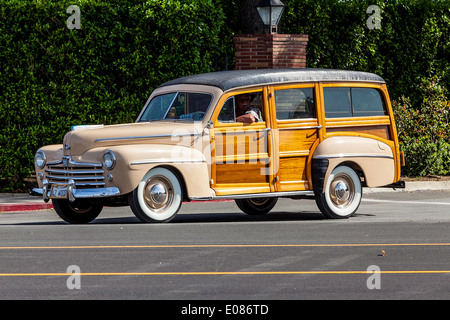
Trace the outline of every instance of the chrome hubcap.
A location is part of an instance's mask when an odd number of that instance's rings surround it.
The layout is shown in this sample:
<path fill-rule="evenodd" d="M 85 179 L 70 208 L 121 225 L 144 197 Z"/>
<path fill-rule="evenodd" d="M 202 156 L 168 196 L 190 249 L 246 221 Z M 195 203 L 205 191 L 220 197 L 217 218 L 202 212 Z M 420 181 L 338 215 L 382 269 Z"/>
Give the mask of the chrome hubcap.
<path fill-rule="evenodd" d="M 151 187 L 149 194 L 153 203 L 157 204 L 161 204 L 165 202 L 167 199 L 167 194 L 166 190 L 162 184 L 158 183 Z"/>
<path fill-rule="evenodd" d="M 330 186 L 329 193 L 331 201 L 339 208 L 344 208 L 350 205 L 353 201 L 355 194 L 355 186 L 351 177 L 346 174 L 340 174 L 335 177 Z"/>
<path fill-rule="evenodd" d="M 170 181 L 166 178 L 162 176 L 155 176 L 150 179 L 147 182 L 144 189 L 144 199 L 147 206 L 151 209 L 156 212 L 162 212 L 166 210 L 170 206 L 173 201 L 174 195 L 174 190 L 172 185 Z"/>

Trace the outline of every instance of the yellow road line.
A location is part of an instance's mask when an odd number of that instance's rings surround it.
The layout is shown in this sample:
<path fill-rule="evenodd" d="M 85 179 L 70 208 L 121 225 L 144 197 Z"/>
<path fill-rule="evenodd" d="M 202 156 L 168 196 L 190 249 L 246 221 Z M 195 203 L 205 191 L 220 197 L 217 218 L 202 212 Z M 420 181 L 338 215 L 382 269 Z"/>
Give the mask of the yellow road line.
<path fill-rule="evenodd" d="M 87 273 L 0 273 L 0 277 L 19 277 L 38 276 L 42 277 L 49 276 L 71 276 L 75 275 L 86 276 L 177 276 L 218 275 L 316 275 L 327 274 L 331 275 L 346 274 L 371 274 L 374 272 L 362 271 L 245 271 L 241 272 L 236 272 L 109 272 Z M 375 273 L 384 274 L 445 274 L 450 273 L 450 270 L 402 270 L 400 271 L 380 271 Z"/>
<path fill-rule="evenodd" d="M 377 246 L 381 247 L 394 246 L 450 246 L 450 243 L 373 243 L 365 244 L 362 243 L 358 244 L 279 244 L 281 245 L 273 244 L 260 245 L 244 244 L 228 244 L 222 245 L 218 244 L 206 245 L 132 245 L 99 245 L 77 246 L 10 246 L 0 247 L 0 250 L 14 250 L 27 249 L 31 250 L 36 249 L 115 249 L 138 248 L 253 248 L 276 247 L 362 247 Z"/>

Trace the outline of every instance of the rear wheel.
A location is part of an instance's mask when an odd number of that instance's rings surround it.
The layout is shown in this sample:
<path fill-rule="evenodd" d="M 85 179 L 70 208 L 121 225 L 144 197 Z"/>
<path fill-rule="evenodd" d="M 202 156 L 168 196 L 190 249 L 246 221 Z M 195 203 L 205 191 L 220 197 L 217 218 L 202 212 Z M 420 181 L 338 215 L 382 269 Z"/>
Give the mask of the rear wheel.
<path fill-rule="evenodd" d="M 143 222 L 167 222 L 174 218 L 181 206 L 182 202 L 182 187 L 176 175 L 169 170 L 164 168 L 155 168 L 148 172 L 141 181 L 136 189 L 130 194 L 129 199 L 130 206 L 135 216 Z"/>
<path fill-rule="evenodd" d="M 267 198 L 262 198 L 240 199 L 236 199 L 235 201 L 238 207 L 245 213 L 251 215 L 262 215 L 267 213 L 274 207 L 277 202 L 278 198 L 274 197 Z"/>
<path fill-rule="evenodd" d="M 323 214 L 327 217 L 337 219 L 347 218 L 353 215 L 357 210 L 360 204 L 362 196 L 362 188 L 360 179 L 357 173 L 349 167 L 345 166 L 339 166 L 334 169 L 328 178 L 327 183 L 322 194 L 316 196 L 316 203 Z"/>
<path fill-rule="evenodd" d="M 71 203 L 66 199 L 52 199 L 52 203 L 55 210 L 58 215 L 65 221 L 74 224 L 85 224 L 90 222 L 94 220 L 99 215 L 103 208 L 103 206 L 99 204 L 78 203 L 78 202 Z"/>

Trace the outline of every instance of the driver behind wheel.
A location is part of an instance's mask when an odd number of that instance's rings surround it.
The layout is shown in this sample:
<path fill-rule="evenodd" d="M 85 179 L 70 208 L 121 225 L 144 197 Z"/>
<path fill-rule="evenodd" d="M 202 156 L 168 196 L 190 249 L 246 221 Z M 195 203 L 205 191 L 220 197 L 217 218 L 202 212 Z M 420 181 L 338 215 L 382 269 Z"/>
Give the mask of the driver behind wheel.
<path fill-rule="evenodd" d="M 235 99 L 236 103 L 236 122 L 251 123 L 261 121 L 261 115 L 259 109 L 251 105 L 253 98 L 250 94 L 240 94 L 242 95 L 237 95 Z"/>

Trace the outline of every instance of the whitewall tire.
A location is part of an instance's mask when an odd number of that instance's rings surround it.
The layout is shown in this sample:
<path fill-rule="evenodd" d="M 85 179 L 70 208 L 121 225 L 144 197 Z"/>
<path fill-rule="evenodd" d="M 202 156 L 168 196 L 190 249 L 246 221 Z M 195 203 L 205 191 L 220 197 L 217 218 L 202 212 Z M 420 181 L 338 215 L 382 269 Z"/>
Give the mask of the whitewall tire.
<path fill-rule="evenodd" d="M 319 208 L 324 215 L 329 218 L 339 219 L 351 217 L 357 210 L 361 202 L 362 196 L 362 188 L 360 179 L 357 173 L 352 168 L 345 166 L 337 166 L 331 173 L 324 188 L 324 192 L 320 195 L 316 195 L 316 202 Z"/>
<path fill-rule="evenodd" d="M 140 182 L 136 189 L 129 195 L 129 203 L 134 215 L 143 222 L 167 222 L 173 219 L 178 212 L 181 206 L 183 197 L 182 187 L 176 175 L 171 171 L 165 168 L 154 168 L 147 173 Z"/>

